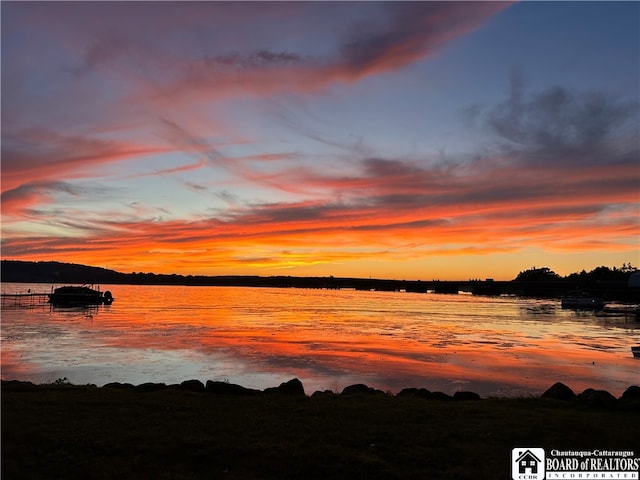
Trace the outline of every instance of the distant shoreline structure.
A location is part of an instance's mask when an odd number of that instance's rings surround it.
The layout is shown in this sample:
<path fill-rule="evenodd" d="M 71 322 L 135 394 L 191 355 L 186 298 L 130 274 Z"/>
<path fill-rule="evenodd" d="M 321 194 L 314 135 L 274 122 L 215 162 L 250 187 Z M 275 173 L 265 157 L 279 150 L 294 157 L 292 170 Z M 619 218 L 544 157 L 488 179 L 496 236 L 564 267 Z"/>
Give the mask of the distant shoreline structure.
<path fill-rule="evenodd" d="M 575 289 L 587 291 L 592 295 L 611 301 L 640 302 L 640 287 L 630 286 L 629 279 L 634 272 L 630 266 L 628 271 L 600 267 L 589 273 L 574 274 L 562 278 L 545 267 L 521 272 L 516 279 L 508 281 L 484 280 L 475 279 L 452 281 L 428 280 L 397 280 L 341 277 L 253 276 L 215 276 L 139 273 L 124 273 L 102 268 L 68 263 L 1 260 L 1 282 L 30 283 L 84 283 L 122 285 L 228 286 L 245 287 L 344 289 L 367 291 L 391 291 L 421 293 L 433 292 L 454 294 L 461 292 L 492 296 L 505 295 L 558 298 Z"/>

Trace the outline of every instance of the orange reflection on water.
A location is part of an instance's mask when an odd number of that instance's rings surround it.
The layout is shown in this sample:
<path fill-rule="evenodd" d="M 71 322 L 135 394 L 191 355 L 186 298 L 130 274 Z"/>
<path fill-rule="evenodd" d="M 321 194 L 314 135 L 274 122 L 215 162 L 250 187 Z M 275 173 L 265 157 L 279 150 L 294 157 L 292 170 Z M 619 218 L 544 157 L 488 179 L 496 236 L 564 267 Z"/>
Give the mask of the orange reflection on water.
<path fill-rule="evenodd" d="M 580 391 L 588 387 L 604 388 L 619 396 L 630 384 L 640 383 L 640 363 L 631 357 L 629 344 L 638 342 L 637 324 L 623 319 L 602 321 L 592 314 L 580 315 L 560 309 L 556 303 L 521 299 L 326 290 L 111 286 L 117 301 L 90 318 L 61 312 L 33 311 L 26 315 L 3 312 L 3 378 L 16 377 L 46 382 L 64 376 L 78 383 L 102 384 L 112 381 L 177 383 L 188 378 L 226 380 L 253 388 L 265 388 L 298 376 L 309 394 L 318 389 L 340 390 L 351 383 L 365 383 L 373 387 L 396 392 L 405 387 L 420 387 L 448 392 L 472 390 L 484 395 L 538 394 L 559 380 Z"/>

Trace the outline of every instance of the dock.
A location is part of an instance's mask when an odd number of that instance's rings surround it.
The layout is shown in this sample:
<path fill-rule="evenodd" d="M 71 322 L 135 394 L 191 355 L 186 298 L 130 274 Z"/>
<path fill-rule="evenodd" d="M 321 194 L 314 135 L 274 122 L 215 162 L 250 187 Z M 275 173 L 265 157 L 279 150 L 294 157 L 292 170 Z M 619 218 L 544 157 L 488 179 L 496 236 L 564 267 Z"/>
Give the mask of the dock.
<path fill-rule="evenodd" d="M 11 307 L 15 308 L 22 307 L 34 307 L 47 305 L 49 301 L 49 293 L 0 293 L 0 306 L 3 308 Z"/>

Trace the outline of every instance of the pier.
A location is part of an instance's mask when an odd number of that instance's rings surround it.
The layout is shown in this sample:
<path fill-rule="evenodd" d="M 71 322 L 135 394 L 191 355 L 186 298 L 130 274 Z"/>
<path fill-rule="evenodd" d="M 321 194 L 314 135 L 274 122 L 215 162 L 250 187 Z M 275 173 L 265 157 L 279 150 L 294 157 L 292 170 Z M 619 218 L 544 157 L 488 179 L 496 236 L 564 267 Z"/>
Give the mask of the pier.
<path fill-rule="evenodd" d="M 43 306 L 48 304 L 49 298 L 48 293 L 0 293 L 0 304 L 2 308 L 13 307 L 13 308 L 22 307 L 26 308 L 31 307 Z"/>

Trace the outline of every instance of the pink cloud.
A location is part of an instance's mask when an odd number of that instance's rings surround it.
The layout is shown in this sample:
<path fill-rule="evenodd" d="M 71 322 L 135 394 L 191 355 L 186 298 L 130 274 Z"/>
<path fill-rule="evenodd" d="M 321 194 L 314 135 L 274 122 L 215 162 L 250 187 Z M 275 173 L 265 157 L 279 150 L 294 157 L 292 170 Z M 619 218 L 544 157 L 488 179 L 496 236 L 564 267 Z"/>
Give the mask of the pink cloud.
<path fill-rule="evenodd" d="M 94 173 L 88 173 L 92 167 L 103 164 L 168 151 L 167 147 L 155 146 L 145 146 L 113 140 L 105 140 L 93 137 L 74 135 L 63 135 L 51 130 L 29 130 L 16 135 L 4 135 L 2 151 L 3 163 L 2 170 L 3 192 L 18 188 L 21 184 L 93 175 Z"/>
<path fill-rule="evenodd" d="M 49 5 L 45 4 L 12 5 L 5 16 L 33 34 L 24 49 L 52 53 L 35 67 L 22 56 L 7 56 L 7 76 L 2 76 L 12 93 L 3 107 L 3 191 L 8 192 L 28 183 L 49 182 L 92 175 L 92 168 L 104 163 L 131 159 L 150 154 L 178 150 L 198 156 L 243 178 L 289 190 L 267 174 L 255 174 L 241 161 L 221 155 L 215 145 L 191 134 L 186 120 L 161 120 L 166 112 L 174 119 L 177 111 L 197 111 L 199 105 L 249 93 L 262 96 L 285 91 L 312 92 L 336 82 L 353 82 L 370 75 L 399 69 L 430 55 L 448 42 L 476 28 L 508 4 L 495 2 L 473 2 L 466 4 L 420 2 L 413 4 L 282 4 L 256 5 L 224 3 L 161 4 L 161 9 L 130 3 Z M 346 32 L 332 51 L 314 52 L 269 45 L 274 32 L 287 34 L 293 47 L 309 31 L 325 41 L 327 33 L 316 27 L 302 28 L 305 23 L 326 17 L 338 22 L 337 31 Z M 122 139 L 124 134 L 132 138 L 140 138 L 146 124 L 158 131 L 158 116 L 164 125 L 166 145 Z M 352 25 L 360 11 L 376 11 L 374 24 Z M 39 93 L 47 102 L 34 103 L 24 78 L 39 84 Z M 284 16 L 294 23 L 289 32 L 282 32 L 281 21 Z M 219 24 L 220 39 L 211 40 L 211 24 Z M 62 64 L 48 60 L 68 55 Z M 177 172 L 189 167 L 177 167 L 164 173 Z M 47 119 L 52 119 L 47 126 L 36 126 Z"/>
<path fill-rule="evenodd" d="M 32 36 L 3 74 L 3 96 L 2 195 L 2 214 L 41 224 L 44 217 L 54 232 L 63 227 L 79 234 L 53 238 L 47 233 L 39 236 L 15 222 L 3 231 L 3 255 L 38 258 L 75 259 L 84 263 L 135 264 L 146 262 L 172 271 L 180 260 L 190 265 L 281 264 L 284 257 L 297 262 L 346 261 L 388 255 L 393 258 L 410 258 L 414 251 L 448 254 L 484 254 L 536 247 L 563 249 L 625 249 L 638 234 L 638 220 L 631 208 L 638 201 L 637 138 L 632 133 L 623 146 L 616 129 L 629 124 L 638 107 L 604 95 L 583 95 L 557 86 L 531 95 L 510 95 L 503 103 L 484 109 L 483 127 L 493 135 L 491 149 L 473 161 L 451 154 L 448 162 L 369 153 L 289 124 L 291 131 L 340 150 L 345 170 L 314 164 L 287 143 L 281 152 L 259 153 L 261 140 L 273 147 L 281 138 L 257 138 L 234 128 L 221 113 L 228 100 L 264 99 L 282 93 L 327 93 L 333 85 L 354 84 L 371 76 L 393 73 L 443 51 L 449 44 L 487 23 L 491 17 L 511 4 L 504 2 L 457 2 L 255 3 L 209 2 L 145 4 L 92 2 L 58 5 L 8 3 L 11 19 Z M 205 204 L 197 217 L 164 220 L 141 206 L 133 215 L 114 208 L 110 212 L 60 208 L 56 197 L 91 198 L 90 179 L 102 175 L 103 167 L 162 153 L 176 153 L 177 164 L 132 176 L 124 168 L 118 179 L 140 176 L 185 174 L 183 184 L 201 194 L 234 200 L 227 210 Z M 272 200 L 209 191 L 210 183 L 188 174 L 206 167 L 223 171 L 248 190 L 277 191 Z M 610 208 L 620 208 L 616 217 L 602 214 Z M 83 187 L 70 179 L 88 180 Z M 177 263 L 161 263 L 169 256 Z"/>
<path fill-rule="evenodd" d="M 248 95 L 265 96 L 280 92 L 315 92 L 335 83 L 351 83 L 373 75 L 395 71 L 428 57 L 441 49 L 450 42 L 478 28 L 491 17 L 511 4 L 507 2 L 401 2 L 369 5 L 352 4 L 352 8 L 375 8 L 380 10 L 379 20 L 369 25 L 349 25 L 343 27 L 347 34 L 335 51 L 321 55 L 264 47 L 256 47 L 243 53 L 232 50 L 227 52 L 205 55 L 199 58 L 176 56 L 164 56 L 158 59 L 159 64 L 177 74 L 158 83 L 148 84 L 143 93 L 148 101 L 161 105 L 178 100 L 194 102 Z M 332 7 L 328 6 L 325 15 L 330 14 Z"/>

